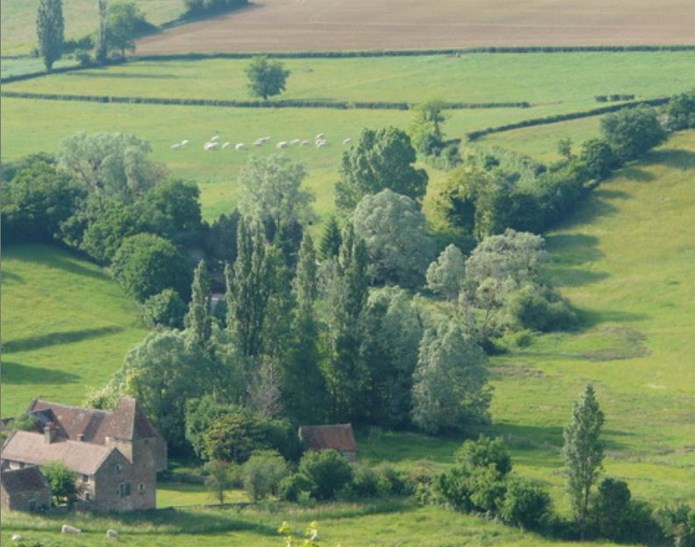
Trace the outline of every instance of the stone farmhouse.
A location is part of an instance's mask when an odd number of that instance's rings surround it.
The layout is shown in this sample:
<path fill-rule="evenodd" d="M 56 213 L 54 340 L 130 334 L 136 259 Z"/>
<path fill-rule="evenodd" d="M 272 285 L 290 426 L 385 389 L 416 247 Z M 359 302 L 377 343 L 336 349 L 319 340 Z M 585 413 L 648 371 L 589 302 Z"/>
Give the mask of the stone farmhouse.
<path fill-rule="evenodd" d="M 150 422 L 136 399 L 123 397 L 112 412 L 74 407 L 36 399 L 26 412 L 37 420 L 33 431 L 14 431 L 3 444 L 1 456 L 3 473 L 60 461 L 75 474 L 79 507 L 83 509 L 120 512 L 155 508 L 156 504 L 156 472 L 165 470 L 167 465 L 166 443 Z M 3 479 L 3 508 L 10 507 L 5 505 L 5 488 Z"/>
<path fill-rule="evenodd" d="M 19 469 L 3 469 L 0 473 L 0 508 L 18 511 L 38 511 L 48 509 L 51 504 L 51 495 L 50 488 L 37 466 L 30 466 Z"/>
<path fill-rule="evenodd" d="M 298 435 L 301 442 L 306 449 L 317 451 L 332 449 L 342 453 L 348 461 L 355 462 L 357 457 L 357 447 L 353 431 L 351 424 L 337 424 L 333 425 L 324 425 L 302 426 L 298 429 Z"/>

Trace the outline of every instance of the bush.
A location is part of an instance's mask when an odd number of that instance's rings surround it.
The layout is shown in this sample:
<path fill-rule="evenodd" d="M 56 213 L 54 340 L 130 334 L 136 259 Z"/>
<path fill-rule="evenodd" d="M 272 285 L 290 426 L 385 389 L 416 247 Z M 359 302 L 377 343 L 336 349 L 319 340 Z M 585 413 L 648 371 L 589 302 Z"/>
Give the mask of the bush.
<path fill-rule="evenodd" d="M 266 498 L 270 495 L 277 495 L 281 481 L 289 474 L 286 462 L 278 452 L 273 450 L 262 450 L 254 453 L 244 465 L 242 469 L 242 478 L 244 490 L 247 492 L 251 500 L 255 502 Z"/>
<path fill-rule="evenodd" d="M 183 329 L 183 319 L 187 309 L 186 305 L 181 299 L 178 293 L 172 289 L 166 289 L 161 292 L 148 298 L 144 303 L 143 316 L 146 324 L 151 327 L 161 326 L 178 329 Z"/>
<path fill-rule="evenodd" d="M 547 287 L 532 285 L 526 285 L 511 296 L 508 306 L 512 318 L 522 328 L 546 332 L 567 330 L 576 324 L 577 318 L 568 301 L 556 291 Z"/>
<path fill-rule="evenodd" d="M 662 143 L 666 137 L 666 132 L 659 122 L 655 109 L 644 105 L 634 108 L 627 108 L 606 116 L 601 121 L 601 128 L 604 138 L 615 152 L 619 159 L 624 162 L 637 159 L 654 147 Z"/>
<path fill-rule="evenodd" d="M 311 486 L 310 491 L 312 497 L 318 500 L 327 500 L 334 499 L 337 493 L 353 479 L 353 471 L 345 457 L 335 450 L 326 450 L 321 452 L 307 451 L 299 462 L 299 473 L 308 480 Z"/>
<path fill-rule="evenodd" d="M 582 149 L 580 155 L 580 159 L 585 165 L 589 172 L 591 177 L 600 180 L 606 178 L 614 170 L 621 166 L 620 160 L 607 142 L 602 139 L 595 138 L 587 141 L 582 144 Z"/>
<path fill-rule="evenodd" d="M 79 63 L 80 67 L 88 67 L 94 65 L 94 60 L 88 50 L 80 49 L 74 50 L 74 57 Z"/>
<path fill-rule="evenodd" d="M 531 530 L 539 530 L 551 513 L 551 502 L 549 494 L 538 484 L 524 479 L 515 478 L 507 481 L 507 487 L 504 499 L 500 506 L 500 516 L 506 523 Z"/>
<path fill-rule="evenodd" d="M 687 129 L 691 128 L 695 128 L 695 90 L 689 92 L 680 94 L 672 97 L 667 108 L 668 120 L 668 126 L 670 130 L 675 131 Z"/>
<path fill-rule="evenodd" d="M 301 494 L 305 494 L 310 492 L 312 487 L 311 481 L 307 478 L 299 473 L 295 473 L 284 477 L 280 482 L 278 486 L 278 497 L 282 500 L 294 502 L 299 501 Z"/>

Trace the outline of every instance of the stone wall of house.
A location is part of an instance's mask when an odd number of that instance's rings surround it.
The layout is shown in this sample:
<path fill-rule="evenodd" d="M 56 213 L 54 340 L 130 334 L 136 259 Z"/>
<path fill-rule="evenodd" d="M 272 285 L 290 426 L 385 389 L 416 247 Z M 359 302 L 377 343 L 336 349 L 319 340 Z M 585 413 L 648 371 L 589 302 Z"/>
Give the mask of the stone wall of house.
<path fill-rule="evenodd" d="M 1 488 L 0 497 L 0 506 L 3 510 L 24 511 L 38 511 L 50 509 L 51 501 L 50 492 L 46 490 L 30 491 L 24 491 L 16 492 L 11 495 L 3 488 Z"/>
<path fill-rule="evenodd" d="M 132 463 L 132 499 L 128 500 L 133 507 L 139 509 L 148 509 L 156 507 L 156 474 L 159 462 L 158 454 L 159 450 L 158 439 L 151 438 L 132 441 L 109 440 L 109 444 L 118 448 Z"/>
<path fill-rule="evenodd" d="M 120 512 L 140 508 L 133 505 L 132 500 L 134 489 L 133 484 L 134 480 L 133 465 L 118 451 L 114 449 L 92 477 L 90 481 L 92 504 L 92 508 L 97 511 L 111 511 Z"/>

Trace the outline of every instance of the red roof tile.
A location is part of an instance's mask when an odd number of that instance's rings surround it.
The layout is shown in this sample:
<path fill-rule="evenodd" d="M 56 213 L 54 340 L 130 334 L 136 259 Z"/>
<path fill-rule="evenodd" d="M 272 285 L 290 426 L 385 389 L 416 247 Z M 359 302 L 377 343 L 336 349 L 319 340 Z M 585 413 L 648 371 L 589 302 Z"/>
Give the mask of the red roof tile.
<path fill-rule="evenodd" d="M 301 426 L 299 429 L 299 437 L 306 447 L 313 450 L 318 450 L 333 449 L 345 452 L 356 452 L 357 448 L 351 424 L 338 424 L 334 425 Z"/>

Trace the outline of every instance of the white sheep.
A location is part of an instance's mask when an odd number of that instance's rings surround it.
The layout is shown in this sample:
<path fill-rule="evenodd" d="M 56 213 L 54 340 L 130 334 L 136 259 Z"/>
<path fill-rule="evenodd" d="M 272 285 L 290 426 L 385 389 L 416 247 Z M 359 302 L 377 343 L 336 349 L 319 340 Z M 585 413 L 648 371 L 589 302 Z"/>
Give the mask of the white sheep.
<path fill-rule="evenodd" d="M 182 145 L 180 146 L 185 146 L 191 142 L 187 139 L 183 139 L 180 144 Z"/>
<path fill-rule="evenodd" d="M 276 148 L 279 149 L 283 149 L 288 147 L 288 142 L 286 141 L 281 141 L 276 144 Z"/>
<path fill-rule="evenodd" d="M 12 541 L 22 541 L 23 539 L 23 537 L 22 536 L 18 534 L 13 534 L 11 538 Z"/>
<path fill-rule="evenodd" d="M 262 138 L 260 138 L 253 142 L 254 146 L 262 146 L 264 145 L 266 141 Z"/>
<path fill-rule="evenodd" d="M 219 140 L 219 135 L 217 135 L 213 136 L 210 140 L 211 142 L 215 142 Z"/>
<path fill-rule="evenodd" d="M 325 140 L 317 140 L 316 143 L 316 147 L 319 148 L 327 146 L 327 141 Z"/>
<path fill-rule="evenodd" d="M 61 528 L 61 533 L 68 534 L 77 534 L 81 533 L 81 529 L 68 525 L 64 524 Z"/>
<path fill-rule="evenodd" d="M 303 147 L 309 144 L 309 141 L 307 140 L 303 140 L 300 142 L 300 146 Z"/>
<path fill-rule="evenodd" d="M 262 139 L 264 142 L 267 142 L 271 140 L 271 137 L 269 136 L 262 137 Z"/>
<path fill-rule="evenodd" d="M 223 149 L 227 149 L 232 144 L 228 141 L 224 143 L 221 148 Z"/>
<path fill-rule="evenodd" d="M 347 145 L 351 143 L 351 138 L 347 137 L 349 138 L 345 138 L 342 142 L 343 145 Z"/>
<path fill-rule="evenodd" d="M 289 143 L 289 144 L 294 146 L 295 145 L 299 145 L 301 141 L 300 139 L 292 139 Z"/>
<path fill-rule="evenodd" d="M 204 150 L 207 151 L 215 150 L 219 147 L 219 143 L 217 142 L 206 142 L 204 146 Z"/>
<path fill-rule="evenodd" d="M 117 530 L 109 529 L 106 532 L 106 537 L 109 538 L 118 538 L 120 535 Z"/>
<path fill-rule="evenodd" d="M 323 133 L 318 133 L 315 138 L 316 141 L 325 140 L 326 138 L 325 134 Z"/>
<path fill-rule="evenodd" d="M 172 145 L 171 144 L 171 149 L 177 149 L 181 147 L 183 145 L 180 143 L 176 143 Z"/>
<path fill-rule="evenodd" d="M 235 145 L 235 150 L 240 151 L 245 150 L 246 147 L 245 146 L 243 143 L 239 143 Z"/>

